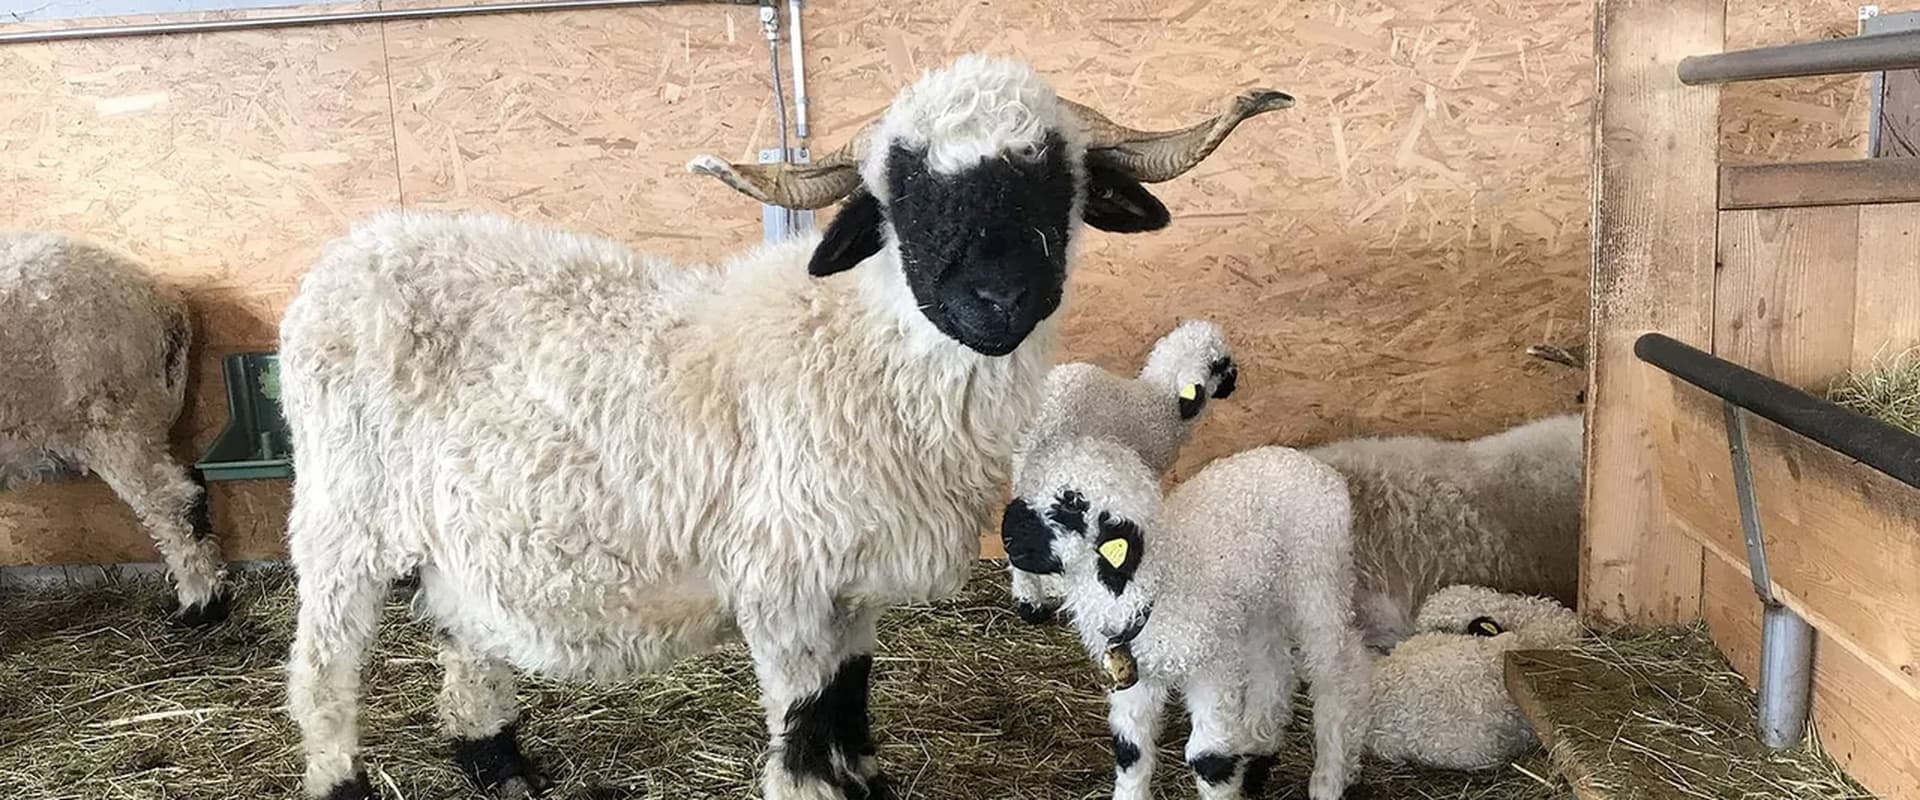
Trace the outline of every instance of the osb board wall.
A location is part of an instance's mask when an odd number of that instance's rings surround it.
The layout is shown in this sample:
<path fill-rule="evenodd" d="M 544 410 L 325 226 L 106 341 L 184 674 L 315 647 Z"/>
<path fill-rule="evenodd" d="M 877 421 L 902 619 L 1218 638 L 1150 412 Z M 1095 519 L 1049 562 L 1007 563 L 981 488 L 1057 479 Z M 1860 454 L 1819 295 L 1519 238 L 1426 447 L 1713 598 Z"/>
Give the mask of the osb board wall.
<path fill-rule="evenodd" d="M 1066 92 L 1139 126 L 1185 125 L 1227 93 L 1259 83 L 1299 96 L 1299 108 L 1250 123 L 1195 174 L 1154 188 L 1177 215 L 1171 231 L 1137 237 L 1094 236 L 1077 271 L 1064 355 L 1129 371 L 1177 317 L 1208 315 L 1226 324 L 1241 355 L 1245 390 L 1216 411 L 1181 466 L 1267 442 L 1307 443 L 1347 434 L 1416 431 L 1464 437 L 1572 407 L 1581 376 L 1522 356 L 1526 344 L 1584 338 L 1588 100 L 1591 95 L 1590 3 L 1472 3 L 1440 11 L 1418 1 L 1275 4 L 1246 0 L 1109 2 L 1093 13 L 1024 2 L 819 0 L 808 5 L 809 77 L 819 145 L 836 146 L 918 71 L 973 49 L 1028 57 Z M 208 331 L 193 407 L 180 429 L 182 455 L 196 454 L 224 422 L 215 358 L 230 351 L 271 346 L 277 313 L 320 243 L 362 212 L 389 204 L 502 210 L 626 239 L 673 256 L 703 256 L 758 239 L 758 208 L 721 187 L 680 173 L 685 158 L 703 150 L 744 158 L 771 139 L 762 43 L 751 10 L 699 7 L 505 16 L 1 49 L 0 201 L 16 225 L 83 231 L 131 250 L 189 289 Z M 101 488 L 81 483 L 0 499 L 0 562 L 145 559 L 145 546 Z M 285 489 L 265 484 L 216 494 L 217 521 L 236 558 L 278 555 Z"/>
<path fill-rule="evenodd" d="M 1723 164 L 1742 164 L 1861 158 L 1866 153 L 1869 79 L 1863 75 L 1837 75 L 1733 84 L 1723 89 L 1721 109 Z M 1727 46 L 1730 50 L 1854 36 L 1859 30 L 1858 10 L 1867 0 L 1730 0 L 1727 5 Z M 1920 10 L 1920 0 L 1886 0 L 1874 3 L 1886 14 Z"/>

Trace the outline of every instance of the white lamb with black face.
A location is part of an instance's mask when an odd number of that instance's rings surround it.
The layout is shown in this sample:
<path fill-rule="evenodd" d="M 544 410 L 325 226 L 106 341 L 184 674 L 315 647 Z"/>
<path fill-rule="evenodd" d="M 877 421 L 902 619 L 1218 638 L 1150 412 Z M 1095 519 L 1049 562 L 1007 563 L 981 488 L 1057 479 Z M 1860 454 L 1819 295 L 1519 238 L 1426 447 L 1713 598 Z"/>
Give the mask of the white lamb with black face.
<path fill-rule="evenodd" d="M 1172 691 L 1182 694 L 1193 723 L 1185 752 L 1203 799 L 1257 797 L 1265 786 L 1289 721 L 1295 686 L 1303 671 L 1312 690 L 1315 766 L 1307 794 L 1314 800 L 1338 799 L 1356 777 L 1368 727 L 1370 666 L 1349 606 L 1353 585 L 1347 492 L 1340 474 L 1296 450 L 1262 447 L 1215 461 L 1162 498 L 1158 476 L 1132 449 L 1112 439 L 1081 437 L 1037 453 L 1018 481 L 1003 533 L 1010 559 L 1023 571 L 1064 576 L 1065 605 L 1091 658 L 1106 661 L 1116 683 L 1109 702 L 1118 800 L 1147 799 L 1162 711 Z"/>
<path fill-rule="evenodd" d="M 1024 464 L 1037 453 L 1074 437 L 1109 437 L 1132 448 L 1157 475 L 1169 470 L 1212 399 L 1228 398 L 1237 388 L 1238 370 L 1221 327 L 1206 320 L 1189 320 L 1181 323 L 1156 342 L 1135 378 L 1119 377 L 1092 363 L 1076 362 L 1056 366 L 1049 372 L 1042 405 L 1034 421 L 1026 428 L 1014 457 L 1014 481 L 1018 481 Z M 1017 612 L 1026 621 L 1037 624 L 1052 619 L 1063 591 L 1058 576 L 1035 575 L 1008 565 Z"/>
<path fill-rule="evenodd" d="M 824 233 L 746 252 L 716 266 L 676 266 L 611 241 L 486 215 L 383 214 L 329 245 L 288 308 L 281 332 L 282 389 L 297 474 L 288 538 L 298 581 L 298 624 L 288 666 L 290 710 L 301 731 L 309 797 L 348 800 L 375 796 L 358 759 L 359 676 L 388 585 L 417 568 L 416 607 L 440 629 L 445 680 L 438 711 L 461 768 L 482 787 L 504 797 L 535 792 L 542 781 L 515 744 L 514 668 L 569 679 L 620 679 L 739 637 L 752 655 L 771 743 L 760 786 L 767 800 L 890 798 L 869 733 L 867 701 L 877 616 L 889 606 L 947 596 L 961 587 L 1008 474 L 1020 427 L 1039 403 L 1069 266 L 1085 225 L 1123 233 L 1164 227 L 1168 212 L 1141 184 L 1173 178 L 1200 161 L 1244 118 L 1291 104 L 1280 92 L 1245 92 L 1212 122 L 1170 133 L 1134 132 L 1056 96 L 1045 81 L 1019 62 L 969 55 L 907 87 L 872 128 L 813 165 L 758 167 L 698 158 L 691 166 L 763 201 L 807 209 L 847 199 Z"/>

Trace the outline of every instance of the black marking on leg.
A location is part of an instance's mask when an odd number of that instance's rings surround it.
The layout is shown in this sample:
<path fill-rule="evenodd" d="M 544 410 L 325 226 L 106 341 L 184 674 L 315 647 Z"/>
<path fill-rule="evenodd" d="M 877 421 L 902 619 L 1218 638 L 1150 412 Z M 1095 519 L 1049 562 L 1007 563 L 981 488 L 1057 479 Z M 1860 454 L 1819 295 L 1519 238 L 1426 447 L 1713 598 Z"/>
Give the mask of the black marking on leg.
<path fill-rule="evenodd" d="M 372 787 L 364 772 L 356 772 L 352 778 L 334 785 L 324 796 L 324 800 L 379 800 L 379 795 Z"/>
<path fill-rule="evenodd" d="M 231 596 L 229 590 L 221 588 L 206 602 L 191 605 L 181 608 L 177 616 L 178 623 L 186 627 L 204 628 L 213 626 L 225 621 L 230 616 Z"/>
<path fill-rule="evenodd" d="M 1051 622 L 1059 608 L 1058 603 L 1037 603 L 1022 599 L 1016 602 L 1016 612 L 1022 620 L 1028 623 L 1037 625 Z"/>
<path fill-rule="evenodd" d="M 494 797 L 505 798 L 537 797 L 545 788 L 544 783 L 521 752 L 517 740 L 517 724 L 509 723 L 498 732 L 486 738 L 454 738 L 451 743 L 453 758 L 461 772 L 478 788 Z"/>
<path fill-rule="evenodd" d="M 1112 740 L 1113 751 L 1115 764 L 1118 770 L 1123 771 L 1127 770 L 1139 762 L 1142 754 L 1137 745 L 1118 734 L 1114 734 Z"/>
<path fill-rule="evenodd" d="M 1225 783 L 1233 778 L 1235 770 L 1239 763 L 1239 759 L 1233 756 L 1217 753 L 1206 753 L 1189 760 L 1189 765 L 1196 776 L 1210 785 L 1217 786 Z"/>
<path fill-rule="evenodd" d="M 190 524 L 192 539 L 197 542 L 212 537 L 213 529 L 207 491 L 205 481 L 196 470 L 194 474 L 196 483 L 200 490 L 196 495 L 188 510 L 188 519 Z"/>
<path fill-rule="evenodd" d="M 834 765 L 834 753 L 838 750 L 844 763 L 850 764 L 863 752 L 871 752 L 871 732 L 868 717 L 868 687 L 872 664 L 872 655 L 860 655 L 843 663 L 830 681 L 819 692 L 794 703 L 785 716 L 785 730 L 782 748 L 782 765 L 790 774 L 815 778 L 841 788 L 844 794 L 857 798 L 856 792 L 864 792 L 859 776 L 838 774 Z"/>
<path fill-rule="evenodd" d="M 1244 796 L 1249 800 L 1257 800 L 1265 796 L 1272 772 L 1277 764 L 1277 754 L 1270 753 L 1248 757 L 1243 779 Z"/>
<path fill-rule="evenodd" d="M 1133 522 L 1102 512 L 1098 520 L 1100 534 L 1094 545 L 1101 556 L 1097 563 L 1098 576 L 1102 584 L 1113 594 L 1119 596 L 1133 577 L 1144 554 L 1144 544 L 1140 530 Z"/>

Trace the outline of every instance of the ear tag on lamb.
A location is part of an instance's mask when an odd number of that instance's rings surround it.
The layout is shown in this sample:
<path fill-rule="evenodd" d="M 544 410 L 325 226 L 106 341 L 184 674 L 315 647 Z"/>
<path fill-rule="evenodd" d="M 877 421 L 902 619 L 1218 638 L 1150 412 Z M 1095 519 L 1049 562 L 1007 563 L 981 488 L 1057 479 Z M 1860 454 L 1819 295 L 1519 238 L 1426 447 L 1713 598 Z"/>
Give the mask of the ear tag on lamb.
<path fill-rule="evenodd" d="M 1468 631 L 1471 635 L 1486 637 L 1495 637 L 1505 632 L 1503 627 L 1496 621 L 1489 617 L 1477 617 L 1468 624 Z"/>
<path fill-rule="evenodd" d="M 1201 388 L 1199 384 L 1190 384 L 1180 388 L 1179 397 L 1183 400 L 1190 401 L 1196 399 Z"/>
<path fill-rule="evenodd" d="M 1129 643 L 1112 644 L 1105 650 L 1104 665 L 1114 691 L 1123 691 L 1136 684 L 1138 678 L 1137 663 L 1131 651 Z"/>
<path fill-rule="evenodd" d="M 1106 562 L 1115 569 L 1120 569 L 1126 561 L 1129 551 L 1128 542 L 1122 538 L 1115 538 L 1102 543 L 1098 547 L 1098 551 Z"/>

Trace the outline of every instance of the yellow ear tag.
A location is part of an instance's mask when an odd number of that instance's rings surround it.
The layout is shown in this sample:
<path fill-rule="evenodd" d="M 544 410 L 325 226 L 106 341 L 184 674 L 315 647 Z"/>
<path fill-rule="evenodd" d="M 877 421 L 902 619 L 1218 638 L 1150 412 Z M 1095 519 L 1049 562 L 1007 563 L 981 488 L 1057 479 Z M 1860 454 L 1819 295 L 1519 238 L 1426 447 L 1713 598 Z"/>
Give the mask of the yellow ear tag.
<path fill-rule="evenodd" d="M 1189 384 L 1181 389 L 1180 394 L 1180 398 L 1184 400 L 1193 400 L 1198 396 L 1199 384 Z"/>
<path fill-rule="evenodd" d="M 1104 559 L 1115 569 L 1120 569 L 1126 559 L 1128 552 L 1128 542 L 1124 539 L 1113 539 L 1099 545 L 1098 550 Z"/>

